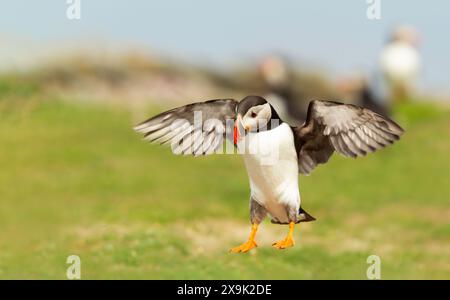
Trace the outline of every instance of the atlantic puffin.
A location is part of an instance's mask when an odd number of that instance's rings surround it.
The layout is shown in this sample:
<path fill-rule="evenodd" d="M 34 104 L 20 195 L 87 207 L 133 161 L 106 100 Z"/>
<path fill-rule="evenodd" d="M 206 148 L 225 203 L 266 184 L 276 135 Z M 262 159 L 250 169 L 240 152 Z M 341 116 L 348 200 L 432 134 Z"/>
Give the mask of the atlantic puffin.
<path fill-rule="evenodd" d="M 353 105 L 330 101 L 313 100 L 309 104 L 306 119 L 301 127 L 292 127 L 281 119 L 270 103 L 260 96 L 247 96 L 239 102 L 233 99 L 219 99 L 194 103 L 169 110 L 153 117 L 135 126 L 137 132 L 144 134 L 144 139 L 157 144 L 170 144 L 174 154 L 201 156 L 216 153 L 224 153 L 226 139 L 232 141 L 238 153 L 242 155 L 249 178 L 250 186 L 250 210 L 251 232 L 246 242 L 229 250 L 234 253 L 244 253 L 256 247 L 255 236 L 259 225 L 266 215 L 270 216 L 272 223 L 289 225 L 289 231 L 286 238 L 273 244 L 276 249 L 284 249 L 294 245 L 293 235 L 295 224 L 316 220 L 302 208 L 298 182 L 298 173 L 309 175 L 317 165 L 326 163 L 335 151 L 345 156 L 355 158 L 380 149 L 398 140 L 404 131 L 397 123 L 370 110 Z"/>
<path fill-rule="evenodd" d="M 383 49 L 380 55 L 380 65 L 381 71 L 390 90 L 390 97 L 394 100 L 404 100 L 404 98 L 412 95 L 415 90 L 421 67 L 421 60 L 419 50 L 420 38 L 418 33 L 414 28 L 405 25 L 397 27 L 392 34 L 391 39 Z"/>

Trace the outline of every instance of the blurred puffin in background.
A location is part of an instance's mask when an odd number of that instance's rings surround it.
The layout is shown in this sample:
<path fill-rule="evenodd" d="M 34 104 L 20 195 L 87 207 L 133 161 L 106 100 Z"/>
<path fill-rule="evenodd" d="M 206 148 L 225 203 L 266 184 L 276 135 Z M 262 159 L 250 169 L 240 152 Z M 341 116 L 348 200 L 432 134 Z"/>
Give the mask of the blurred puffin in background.
<path fill-rule="evenodd" d="M 403 25 L 398 27 L 393 31 L 389 41 L 383 49 L 380 56 L 380 68 L 388 88 L 391 101 L 396 101 L 408 99 L 414 92 L 416 86 L 421 64 L 420 55 L 418 49 L 420 40 L 418 32 L 413 27 Z"/>
<path fill-rule="evenodd" d="M 309 175 L 317 165 L 326 163 L 335 151 L 345 156 L 354 158 L 368 154 L 384 147 L 399 139 L 403 132 L 402 128 L 393 121 L 369 110 L 353 105 L 327 101 L 310 101 L 306 120 L 301 126 L 292 127 L 282 120 L 274 107 L 263 98 L 258 96 L 247 96 L 239 102 L 232 99 L 220 99 L 194 103 L 164 112 L 137 125 L 134 129 L 144 135 L 145 140 L 160 144 L 170 144 L 173 153 L 198 156 L 216 153 L 223 153 L 224 140 L 229 138 L 237 148 L 238 153 L 242 155 L 250 182 L 250 218 L 252 226 L 250 236 L 246 242 L 229 250 L 234 253 L 246 252 L 256 247 L 255 236 L 260 223 L 268 214 L 274 224 L 288 224 L 289 230 L 286 238 L 274 243 L 275 248 L 284 249 L 294 245 L 293 234 L 296 223 L 316 220 L 302 208 L 298 182 L 298 173 Z"/>

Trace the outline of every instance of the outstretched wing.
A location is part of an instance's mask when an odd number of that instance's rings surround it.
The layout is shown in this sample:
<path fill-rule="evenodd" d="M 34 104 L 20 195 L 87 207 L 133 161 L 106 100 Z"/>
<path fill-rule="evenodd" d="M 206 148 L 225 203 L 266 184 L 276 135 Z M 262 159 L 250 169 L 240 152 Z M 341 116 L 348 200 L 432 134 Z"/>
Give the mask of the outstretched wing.
<path fill-rule="evenodd" d="M 223 146 L 223 141 L 226 133 L 233 133 L 232 129 L 236 115 L 235 111 L 238 102 L 232 99 L 218 99 L 204 102 L 194 103 L 167 111 L 153 117 L 133 127 L 136 131 L 144 134 L 144 139 L 154 143 L 165 144 L 170 144 L 174 154 L 178 154 L 206 155 L 214 153 Z M 225 130 L 231 126 L 231 130 Z"/>
<path fill-rule="evenodd" d="M 393 121 L 370 110 L 353 105 L 327 101 L 313 101 L 309 104 L 306 123 L 301 127 L 293 128 L 295 135 L 295 141 L 298 157 L 299 173 L 308 174 L 319 164 L 326 163 L 335 150 L 343 155 L 355 158 L 377 150 L 386 146 L 398 140 L 404 131 L 400 126 Z"/>

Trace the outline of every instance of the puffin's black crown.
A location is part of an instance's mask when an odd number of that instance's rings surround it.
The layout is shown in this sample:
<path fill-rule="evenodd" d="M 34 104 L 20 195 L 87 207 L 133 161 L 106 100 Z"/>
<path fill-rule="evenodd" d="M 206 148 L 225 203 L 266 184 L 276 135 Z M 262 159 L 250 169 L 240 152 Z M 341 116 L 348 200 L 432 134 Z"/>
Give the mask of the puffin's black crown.
<path fill-rule="evenodd" d="M 265 104 L 268 103 L 263 97 L 250 95 L 252 96 L 247 96 L 240 101 L 237 108 L 237 113 L 242 115 L 242 116 L 246 114 L 248 110 L 252 107 Z"/>
<path fill-rule="evenodd" d="M 262 97 L 258 96 L 254 96 L 252 95 L 244 98 L 240 101 L 237 107 L 237 113 L 242 115 L 243 116 L 245 115 L 250 108 L 256 106 L 260 105 L 269 104 L 271 108 L 271 120 L 278 120 L 277 124 L 281 124 L 283 122 L 280 118 L 278 114 L 271 104 Z M 269 123 L 269 128 L 273 127 Z"/>

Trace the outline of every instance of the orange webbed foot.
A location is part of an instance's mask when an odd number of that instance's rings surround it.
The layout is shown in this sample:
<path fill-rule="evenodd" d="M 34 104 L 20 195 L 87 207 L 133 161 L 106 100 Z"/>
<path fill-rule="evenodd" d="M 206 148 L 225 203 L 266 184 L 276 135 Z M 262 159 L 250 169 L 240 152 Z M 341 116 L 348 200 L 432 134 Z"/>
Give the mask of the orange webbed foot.
<path fill-rule="evenodd" d="M 295 225 L 295 223 L 294 222 L 290 222 L 289 225 L 289 232 L 286 238 L 283 240 L 273 243 L 273 247 L 277 248 L 278 249 L 285 249 L 294 246 L 295 243 L 292 237 Z"/>
<path fill-rule="evenodd" d="M 294 246 L 295 244 L 294 240 L 291 238 L 286 238 L 286 239 L 273 243 L 272 246 L 278 249 L 285 249 Z"/>
<path fill-rule="evenodd" d="M 248 241 L 238 246 L 231 249 L 230 248 L 230 252 L 235 253 L 245 253 L 252 249 L 257 247 L 257 245 L 254 239 L 257 231 L 258 225 L 259 224 L 252 224 L 252 227 L 250 235 Z"/>
<path fill-rule="evenodd" d="M 257 245 L 255 241 L 254 240 L 250 240 L 238 246 L 231 249 L 230 248 L 230 252 L 235 253 L 245 253 L 252 249 L 257 247 Z"/>

